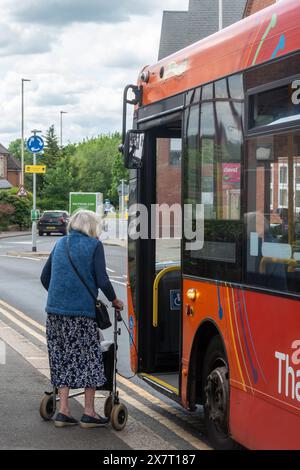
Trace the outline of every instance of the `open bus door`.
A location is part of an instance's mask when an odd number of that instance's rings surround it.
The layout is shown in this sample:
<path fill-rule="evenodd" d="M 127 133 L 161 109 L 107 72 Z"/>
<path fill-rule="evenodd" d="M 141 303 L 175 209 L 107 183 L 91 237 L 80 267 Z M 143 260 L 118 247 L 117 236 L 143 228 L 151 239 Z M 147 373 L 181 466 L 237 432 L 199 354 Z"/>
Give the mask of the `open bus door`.
<path fill-rule="evenodd" d="M 133 214 L 130 208 L 137 203 L 141 204 L 146 208 L 148 216 L 148 232 L 137 239 L 132 238 L 129 233 L 128 247 L 129 291 L 129 324 L 137 326 L 136 370 L 146 382 L 178 401 L 180 394 L 181 350 L 182 324 L 181 293 L 181 222 L 181 121 L 177 118 L 171 118 L 162 126 L 146 130 L 141 137 L 140 132 L 131 131 L 128 135 L 132 142 L 125 142 L 125 150 L 127 154 L 127 165 L 131 168 L 129 186 L 129 228 L 132 224 Z M 131 156 L 128 161 L 128 151 Z M 143 154 L 141 163 L 141 150 Z"/>

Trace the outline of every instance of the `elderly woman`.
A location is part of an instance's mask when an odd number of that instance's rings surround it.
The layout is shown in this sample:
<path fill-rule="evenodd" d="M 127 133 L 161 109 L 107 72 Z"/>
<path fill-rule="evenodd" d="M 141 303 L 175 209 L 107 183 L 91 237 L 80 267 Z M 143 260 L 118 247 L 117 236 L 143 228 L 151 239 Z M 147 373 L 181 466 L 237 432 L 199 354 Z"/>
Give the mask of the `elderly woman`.
<path fill-rule="evenodd" d="M 95 303 L 87 289 L 73 269 L 68 254 L 68 248 L 71 259 L 79 273 L 96 297 L 100 288 L 112 305 L 119 309 L 123 309 L 123 302 L 117 299 L 112 285 L 107 274 L 103 246 L 99 238 L 101 230 L 101 218 L 95 213 L 85 210 L 79 210 L 71 217 L 68 228 L 69 234 L 58 241 L 45 265 L 41 275 L 41 282 L 48 291 L 48 296 L 46 308 L 47 316 L 46 332 L 52 385 L 59 389 L 60 409 L 55 418 L 55 425 L 59 427 L 75 425 L 79 422 L 71 416 L 68 401 L 69 389 L 85 388 L 85 406 L 84 413 L 80 421 L 80 426 L 84 428 L 99 427 L 105 425 L 109 420 L 96 414 L 94 404 L 95 390 L 106 383 L 100 341 L 100 333 L 95 318 Z"/>

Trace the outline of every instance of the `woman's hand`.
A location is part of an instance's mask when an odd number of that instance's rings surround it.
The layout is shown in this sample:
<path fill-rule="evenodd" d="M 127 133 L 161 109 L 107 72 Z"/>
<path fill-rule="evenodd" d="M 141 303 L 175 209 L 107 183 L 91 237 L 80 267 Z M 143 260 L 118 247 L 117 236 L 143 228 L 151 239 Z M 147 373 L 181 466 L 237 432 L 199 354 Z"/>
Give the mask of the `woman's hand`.
<path fill-rule="evenodd" d="M 115 299 L 112 303 L 113 307 L 117 309 L 118 310 L 123 310 L 124 306 L 124 303 L 119 299 Z"/>

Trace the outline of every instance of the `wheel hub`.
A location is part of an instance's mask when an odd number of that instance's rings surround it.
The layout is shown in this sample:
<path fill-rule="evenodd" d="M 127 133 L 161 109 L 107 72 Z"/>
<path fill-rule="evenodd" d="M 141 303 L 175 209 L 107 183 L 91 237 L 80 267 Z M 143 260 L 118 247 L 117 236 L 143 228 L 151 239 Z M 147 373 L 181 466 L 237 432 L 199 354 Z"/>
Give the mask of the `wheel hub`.
<path fill-rule="evenodd" d="M 229 404 L 229 395 L 228 376 L 228 372 L 226 367 L 219 367 L 214 369 L 207 378 L 207 383 L 205 388 L 206 400 L 206 406 L 208 411 L 209 419 L 213 421 L 218 430 L 228 435 L 228 426 Z"/>

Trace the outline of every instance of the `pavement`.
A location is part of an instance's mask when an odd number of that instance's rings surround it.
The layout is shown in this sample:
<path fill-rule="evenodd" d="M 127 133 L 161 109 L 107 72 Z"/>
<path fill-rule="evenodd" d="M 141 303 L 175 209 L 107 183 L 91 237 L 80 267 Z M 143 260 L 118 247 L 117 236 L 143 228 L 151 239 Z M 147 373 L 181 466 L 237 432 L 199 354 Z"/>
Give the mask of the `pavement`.
<path fill-rule="evenodd" d="M 116 436 L 112 440 L 110 427 L 93 430 L 87 433 L 78 426 L 73 428 L 57 430 L 51 421 L 43 421 L 39 415 L 39 404 L 43 392 L 50 389 L 48 379 L 42 375 L 10 347 L 6 346 L 6 366 L 0 364 L 1 374 L 1 388 L 0 395 L 2 405 L 0 409 L 0 420 L 6 431 L 1 433 L 0 449 L 10 450 L 31 449 L 49 449 L 66 450 L 75 448 L 82 450 L 102 450 L 131 449 L 127 444 Z M 74 416 L 80 418 L 83 412 L 82 405 L 72 398 L 70 405 Z"/>
<path fill-rule="evenodd" d="M 10 238 L 13 237 L 17 237 L 22 236 L 31 235 L 31 232 L 27 231 L 20 231 L 16 232 L 12 231 L 13 232 L 7 231 L 9 232 L 0 232 L 0 239 Z"/>

